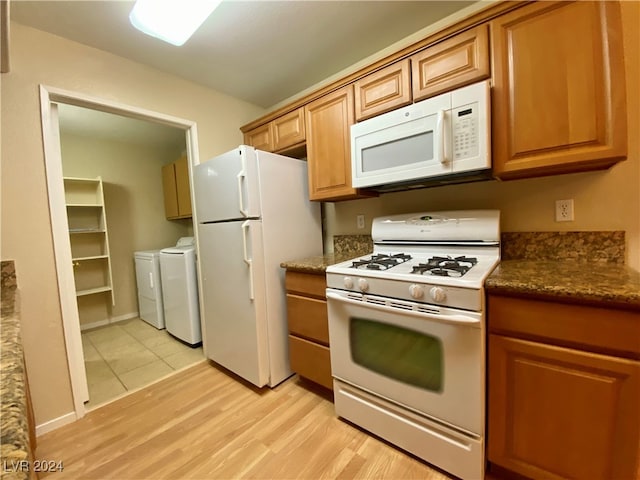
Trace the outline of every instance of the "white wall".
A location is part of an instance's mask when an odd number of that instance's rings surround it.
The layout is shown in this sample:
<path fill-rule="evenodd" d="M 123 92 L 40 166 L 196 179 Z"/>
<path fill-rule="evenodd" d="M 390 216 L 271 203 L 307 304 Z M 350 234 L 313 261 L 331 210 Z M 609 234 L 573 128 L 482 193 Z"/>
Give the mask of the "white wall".
<path fill-rule="evenodd" d="M 263 109 L 212 90 L 111 54 L 11 22 L 11 72 L 1 76 L 1 149 L 2 167 L 1 190 L 1 258 L 15 260 L 21 299 L 22 336 L 36 422 L 40 425 L 73 412 L 73 406 L 62 324 L 49 213 L 41 126 L 40 121 L 39 85 L 43 84 L 166 114 L 197 122 L 200 158 L 205 159 L 235 147 L 243 141 L 239 127 L 266 113 Z"/>

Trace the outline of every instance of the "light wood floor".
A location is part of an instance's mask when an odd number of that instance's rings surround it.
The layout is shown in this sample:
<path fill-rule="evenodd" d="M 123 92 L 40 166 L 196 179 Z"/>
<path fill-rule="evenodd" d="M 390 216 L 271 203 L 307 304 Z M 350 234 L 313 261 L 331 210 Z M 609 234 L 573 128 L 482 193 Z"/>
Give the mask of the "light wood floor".
<path fill-rule="evenodd" d="M 41 474 L 41 478 L 60 479 L 238 479 L 242 478 L 285 479 L 355 478 L 445 480 L 451 478 L 411 456 L 337 418 L 330 400 L 295 376 L 274 389 L 259 390 L 230 376 L 207 362 L 203 362 L 176 375 L 88 413 L 83 419 L 39 437 L 36 455 L 39 460 L 63 461 L 64 472 Z"/>

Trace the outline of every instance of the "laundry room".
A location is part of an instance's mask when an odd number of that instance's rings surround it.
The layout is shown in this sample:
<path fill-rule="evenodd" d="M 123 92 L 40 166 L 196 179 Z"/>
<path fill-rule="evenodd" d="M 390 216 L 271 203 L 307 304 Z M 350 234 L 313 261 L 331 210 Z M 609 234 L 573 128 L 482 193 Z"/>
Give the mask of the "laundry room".
<path fill-rule="evenodd" d="M 184 244 L 194 237 L 190 209 L 186 210 L 185 199 L 173 194 L 178 191 L 166 182 L 176 182 L 187 165 L 185 132 L 179 129 L 84 108 L 59 104 L 59 114 L 61 154 L 79 322 L 82 338 L 90 401 L 87 408 L 102 403 L 203 358 L 198 339 L 192 335 L 181 341 L 175 339 L 190 334 L 179 332 L 169 335 L 165 329 L 159 266 L 159 250 L 171 247 L 176 255 L 165 255 L 179 267 L 186 260 Z M 141 252 L 156 251 L 157 271 L 144 271 L 144 280 L 137 279 L 136 268 Z M 140 289 L 141 284 L 154 290 L 159 298 L 157 302 L 144 298 L 150 296 Z M 189 312 L 176 310 L 173 315 L 188 316 Z M 178 212 L 170 209 L 179 202 L 182 210 Z M 192 272 L 195 277 L 195 259 Z"/>

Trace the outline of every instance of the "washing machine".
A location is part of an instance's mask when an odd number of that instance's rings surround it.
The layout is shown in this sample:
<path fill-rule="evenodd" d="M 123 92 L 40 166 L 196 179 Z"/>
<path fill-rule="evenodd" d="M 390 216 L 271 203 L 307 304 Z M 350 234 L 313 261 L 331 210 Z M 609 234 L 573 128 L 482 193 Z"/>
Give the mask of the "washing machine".
<path fill-rule="evenodd" d="M 175 337 L 190 345 L 195 345 L 202 342 L 198 299 L 196 265 L 195 245 L 193 237 L 181 237 L 175 246 L 160 250 L 160 266 L 162 282 L 162 292 L 166 330 Z"/>
<path fill-rule="evenodd" d="M 140 318 L 158 329 L 164 329 L 165 325 L 160 268 L 160 250 L 152 250 L 148 251 L 138 251 L 134 253 L 139 312 Z"/>

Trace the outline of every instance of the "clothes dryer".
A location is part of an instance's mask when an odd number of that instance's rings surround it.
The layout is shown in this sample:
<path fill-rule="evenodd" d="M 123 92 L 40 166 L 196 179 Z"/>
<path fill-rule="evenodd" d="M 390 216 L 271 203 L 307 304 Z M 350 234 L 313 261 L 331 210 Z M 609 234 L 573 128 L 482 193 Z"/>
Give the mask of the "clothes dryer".
<path fill-rule="evenodd" d="M 166 328 L 169 333 L 188 344 L 195 345 L 202 342 L 197 284 L 195 247 L 193 237 L 182 237 L 174 247 L 165 248 L 160 251 L 160 262 L 165 321 Z"/>

